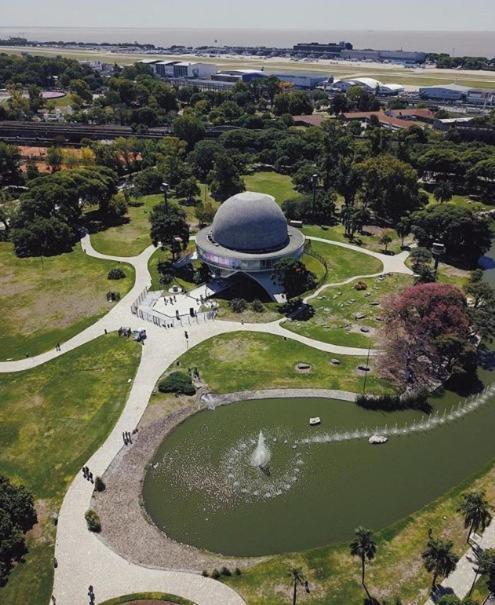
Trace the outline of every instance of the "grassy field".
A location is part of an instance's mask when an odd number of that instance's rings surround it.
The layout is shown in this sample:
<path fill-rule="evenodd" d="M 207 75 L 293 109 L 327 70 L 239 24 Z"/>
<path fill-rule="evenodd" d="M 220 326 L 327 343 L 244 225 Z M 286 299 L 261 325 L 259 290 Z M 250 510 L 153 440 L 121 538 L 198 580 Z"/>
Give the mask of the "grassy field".
<path fill-rule="evenodd" d="M 113 281 L 107 278 L 108 271 L 118 265 L 114 262 L 97 259 L 86 255 L 78 243 L 72 252 L 50 257 L 17 258 L 10 243 L 0 243 L 0 273 L 2 277 L 2 288 L 0 294 L 0 302 L 3 318 L 0 327 L 0 347 L 2 360 L 21 358 L 28 354 L 32 356 L 54 347 L 58 343 L 62 343 L 93 323 L 110 309 L 112 305 L 106 302 L 106 293 L 111 290 L 123 295 L 129 291 L 134 281 L 134 269 L 128 265 L 122 265 L 127 278 Z"/>
<path fill-rule="evenodd" d="M 380 239 L 384 231 L 381 227 L 368 227 L 363 234 L 356 234 L 354 240 L 351 242 L 345 237 L 343 225 L 339 224 L 334 226 L 324 227 L 309 225 L 304 227 L 303 232 L 309 236 L 318 237 L 356 245 L 374 251 L 384 253 L 384 246 L 380 243 Z M 388 251 L 396 254 L 401 251 L 401 241 L 394 229 L 387 229 L 386 232 L 392 237 L 392 241 L 388 246 Z M 412 238 L 405 238 L 406 245 Z"/>
<path fill-rule="evenodd" d="M 86 217 L 90 222 L 94 221 L 96 230 L 91 237 L 92 244 L 96 250 L 104 254 L 120 256 L 136 256 L 152 243 L 149 235 L 150 229 L 149 217 L 152 209 L 156 204 L 163 202 L 163 194 L 153 194 L 141 197 L 136 199 L 137 205 L 129 206 L 127 214 L 121 224 L 106 226 L 100 222 L 98 212 L 89 212 Z M 197 228 L 197 221 L 195 217 L 194 206 L 188 206 L 180 205 L 175 197 L 169 196 L 169 202 L 178 204 L 185 212 L 192 231 Z M 199 197 L 201 201 L 207 200 L 218 206 L 216 202 L 210 196 L 207 185 L 200 184 L 201 193 Z"/>
<path fill-rule="evenodd" d="M 245 175 L 243 178 L 247 190 L 268 194 L 273 196 L 279 205 L 289 199 L 297 198 L 301 195 L 295 190 L 290 176 L 277 173 L 273 171 L 262 171 L 249 175 Z"/>
<path fill-rule="evenodd" d="M 494 206 L 477 200 L 472 199 L 468 196 L 458 195 L 454 195 L 448 203 L 453 205 L 462 207 L 467 208 L 475 212 L 487 210 L 493 210 Z M 432 192 L 426 192 L 429 198 L 429 204 L 434 205 L 438 204 Z"/>
<path fill-rule="evenodd" d="M 414 69 L 405 68 L 398 65 L 368 65 L 352 63 L 336 63 L 324 61 L 292 61 L 272 59 L 266 60 L 257 58 L 237 57 L 231 58 L 211 57 L 199 57 L 199 61 L 217 64 L 222 69 L 263 68 L 268 73 L 295 72 L 332 74 L 338 78 L 365 76 L 375 78 L 386 83 L 391 82 L 418 86 L 442 83 L 447 84 L 454 82 L 461 85 L 485 88 L 493 88 L 495 84 L 495 75 L 491 73 L 472 71 L 425 69 L 420 68 Z M 103 51 L 86 51 L 78 49 L 72 49 L 21 47 L 0 47 L 0 52 L 19 55 L 24 52 L 40 56 L 64 56 L 80 60 L 96 60 L 124 65 L 134 63 L 139 60 L 149 58 L 149 55 L 137 53 L 130 54 L 123 52 L 111 53 Z M 154 55 L 153 58 L 164 60 L 179 60 L 191 61 L 196 59 L 191 55 L 167 55 Z"/>
<path fill-rule="evenodd" d="M 215 337 L 195 347 L 180 358 L 180 365 L 184 368 L 197 367 L 202 378 L 213 392 L 220 393 L 258 389 L 279 388 L 315 388 L 338 389 L 358 392 L 362 387 L 364 379 L 356 367 L 365 362 L 365 358 L 332 355 L 312 348 L 298 342 L 269 334 L 241 332 Z M 366 381 L 370 392 L 385 392 L 386 384 L 371 372 Z M 298 362 L 310 363 L 312 368 L 310 373 L 300 373 L 294 368 Z M 334 358 L 340 359 L 340 365 L 331 365 L 330 360 Z"/>
<path fill-rule="evenodd" d="M 425 546 L 429 527 L 433 528 L 435 534 L 454 541 L 454 549 L 460 556 L 466 549 L 466 533 L 460 515 L 456 512 L 460 499 L 460 494 L 467 489 L 486 489 L 489 501 L 495 502 L 495 468 L 492 462 L 474 482 L 467 482 L 401 522 L 376 534 L 377 542 L 377 558 L 368 564 L 367 583 L 372 595 L 391 604 L 399 595 L 404 605 L 420 605 L 427 599 L 432 577 L 422 567 L 421 553 Z M 365 596 L 360 584 L 359 564 L 357 559 L 350 557 L 346 543 L 288 555 L 276 556 L 246 571 L 240 576 L 232 576 L 225 581 L 242 595 L 249 605 L 284 605 L 289 602 L 290 592 L 288 570 L 294 567 L 300 567 L 310 583 L 311 591 L 309 596 L 300 589 L 298 602 L 307 605 L 363 605 Z"/>
<path fill-rule="evenodd" d="M 284 323 L 284 327 L 296 333 L 321 341 L 339 345 L 361 347 L 366 348 L 375 344 L 375 333 L 379 326 L 380 306 L 373 304 L 378 302 L 386 295 L 399 292 L 406 287 L 413 284 L 413 277 L 397 274 L 389 274 L 381 278 L 370 278 L 362 280 L 368 287 L 363 291 L 356 290 L 353 283 L 334 288 L 328 288 L 310 302 L 316 314 L 308 321 L 288 321 Z M 369 332 L 365 334 L 360 331 L 361 327 L 369 328 Z M 355 315 L 363 312 L 365 318 L 357 319 Z"/>
<path fill-rule="evenodd" d="M 326 280 L 329 284 L 339 282 L 351 277 L 361 275 L 368 275 L 378 273 L 383 270 L 383 264 L 376 258 L 358 251 L 340 247 L 334 245 L 316 241 L 312 241 L 309 253 L 317 255 L 325 259 L 328 267 L 328 274 Z M 326 236 L 330 240 L 333 236 L 330 234 Z"/>
<path fill-rule="evenodd" d="M 30 371 L 0 375 L 0 472 L 26 485 L 35 496 L 39 522 L 30 533 L 28 554 L 25 562 L 14 570 L 7 585 L 0 589 L 0 602 L 4 605 L 47 605 L 51 592 L 53 570 L 54 526 L 50 516 L 58 510 L 67 487 L 79 469 L 105 439 L 122 411 L 130 387 L 128 380 L 134 377 L 142 349 L 134 342 L 110 334 L 79 348 L 59 358 Z"/>

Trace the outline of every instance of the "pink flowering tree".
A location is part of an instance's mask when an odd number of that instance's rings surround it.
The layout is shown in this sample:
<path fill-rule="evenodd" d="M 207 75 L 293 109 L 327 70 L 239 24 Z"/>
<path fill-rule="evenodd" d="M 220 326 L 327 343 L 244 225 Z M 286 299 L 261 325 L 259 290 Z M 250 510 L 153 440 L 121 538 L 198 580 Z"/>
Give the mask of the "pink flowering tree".
<path fill-rule="evenodd" d="M 427 283 L 410 287 L 398 294 L 392 295 L 384 300 L 383 325 L 380 336 L 380 347 L 382 352 L 378 361 L 380 375 L 391 381 L 400 390 L 431 389 L 448 379 L 452 374 L 463 372 L 472 365 L 475 351 L 470 339 L 471 333 L 466 300 L 462 291 L 452 285 L 433 283 Z"/>

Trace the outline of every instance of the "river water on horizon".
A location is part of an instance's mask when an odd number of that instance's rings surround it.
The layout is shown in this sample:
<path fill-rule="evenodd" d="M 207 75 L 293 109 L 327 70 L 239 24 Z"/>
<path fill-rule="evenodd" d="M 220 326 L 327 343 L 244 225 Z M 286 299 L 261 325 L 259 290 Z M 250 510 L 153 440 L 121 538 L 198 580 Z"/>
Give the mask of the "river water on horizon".
<path fill-rule="evenodd" d="M 115 43 L 128 42 L 150 43 L 161 46 L 180 45 L 190 46 L 209 45 L 235 45 L 289 47 L 299 42 L 337 42 L 341 40 L 349 41 L 357 48 L 365 48 L 435 52 L 446 52 L 452 55 L 461 55 L 495 57 L 495 31 L 443 31 L 313 30 L 290 28 L 283 29 L 253 28 L 101 28 L 30 27 L 16 26 L 18 27 L 0 27 L 0 37 L 20 36 L 43 42 L 50 41 L 103 42 Z"/>

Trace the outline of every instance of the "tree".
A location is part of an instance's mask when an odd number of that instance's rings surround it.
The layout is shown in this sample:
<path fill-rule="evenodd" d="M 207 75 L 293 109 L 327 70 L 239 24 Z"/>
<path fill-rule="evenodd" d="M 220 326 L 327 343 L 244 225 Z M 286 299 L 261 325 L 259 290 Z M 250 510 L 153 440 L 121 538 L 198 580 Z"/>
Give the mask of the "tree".
<path fill-rule="evenodd" d="M 238 170 L 232 159 L 227 154 L 223 153 L 216 156 L 213 170 L 209 174 L 208 178 L 210 183 L 210 187 L 212 195 L 216 200 L 223 201 L 235 194 L 245 190 L 245 185 L 241 178 Z"/>
<path fill-rule="evenodd" d="M 409 216 L 404 216 L 397 223 L 395 228 L 397 233 L 401 239 L 401 247 L 404 248 L 404 241 L 406 236 L 410 234 L 411 226 L 411 221 Z"/>
<path fill-rule="evenodd" d="M 411 215 L 412 231 L 421 246 L 430 248 L 434 242 L 441 241 L 445 246 L 447 257 L 465 263 L 473 264 L 490 248 L 491 242 L 490 228 L 486 219 L 475 214 L 470 209 L 448 204 L 440 204 L 433 207 L 415 212 Z"/>
<path fill-rule="evenodd" d="M 18 184 L 21 180 L 20 165 L 20 156 L 18 148 L 16 146 L 8 144 L 0 140 L 0 185 Z"/>
<path fill-rule="evenodd" d="M 216 141 L 205 139 L 196 143 L 193 150 L 188 157 L 193 166 L 193 172 L 198 179 L 205 181 L 209 173 L 214 168 L 215 159 L 218 154 L 223 152 L 224 148 Z"/>
<path fill-rule="evenodd" d="M 190 203 L 194 200 L 195 196 L 199 196 L 201 192 L 196 180 L 194 177 L 189 177 L 182 180 L 176 185 L 175 190 L 176 196 L 180 198 L 184 198 Z"/>
<path fill-rule="evenodd" d="M 435 282 L 436 280 L 435 272 L 433 266 L 433 256 L 428 248 L 416 247 L 411 252 L 409 258 L 412 264 L 412 270 L 414 271 L 416 278 L 416 283 L 424 283 Z"/>
<path fill-rule="evenodd" d="M 176 118 L 172 124 L 173 131 L 175 135 L 186 142 L 189 149 L 193 148 L 195 144 L 206 136 L 206 130 L 204 124 L 199 118 L 192 114 L 186 114 Z"/>
<path fill-rule="evenodd" d="M 13 484 L 5 477 L 0 474 L 0 586 L 5 583 L 14 563 L 20 560 L 26 551 L 24 534 L 37 523 L 37 517 L 32 496 L 24 486 L 17 486 Z"/>
<path fill-rule="evenodd" d="M 52 172 L 55 172 L 61 168 L 63 161 L 63 151 L 56 147 L 50 147 L 47 152 L 46 161 L 50 168 Z"/>
<path fill-rule="evenodd" d="M 210 224 L 213 220 L 216 211 L 211 202 L 206 202 L 198 205 L 195 209 L 195 215 L 201 225 L 205 225 Z"/>
<path fill-rule="evenodd" d="M 462 500 L 457 510 L 463 516 L 465 529 L 468 529 L 467 542 L 469 542 L 472 532 L 477 533 L 479 530 L 484 531 L 491 521 L 492 517 L 489 510 L 492 508 L 488 502 L 484 491 L 472 491 L 462 495 Z"/>
<path fill-rule="evenodd" d="M 469 308 L 469 313 L 472 326 L 475 332 L 482 338 L 492 338 L 495 334 L 495 317 L 493 310 L 495 307 L 495 289 L 486 281 L 482 280 L 482 270 L 477 270 L 471 273 L 470 282 L 463 287 L 470 303 Z"/>
<path fill-rule="evenodd" d="M 448 284 L 426 283 L 407 288 L 400 293 L 390 296 L 383 301 L 383 320 L 380 334 L 381 346 L 381 354 L 378 360 L 380 374 L 390 380 L 400 389 L 430 389 L 445 381 L 454 373 L 459 373 L 465 367 L 470 369 L 474 348 L 470 341 L 471 332 L 466 300 L 462 291 Z"/>
<path fill-rule="evenodd" d="M 422 557 L 424 565 L 427 571 L 432 573 L 432 591 L 435 589 L 438 577 L 441 576 L 445 578 L 449 576 L 456 568 L 459 557 L 453 551 L 453 545 L 452 541 L 434 538 L 431 530 L 429 530 L 427 546 L 422 553 Z"/>
<path fill-rule="evenodd" d="M 373 209 L 380 219 L 396 223 L 404 216 L 420 207 L 423 202 L 418 189 L 418 177 L 416 171 L 408 164 L 390 156 L 379 156 L 357 164 L 356 170 L 360 184 L 361 197 L 369 207 Z"/>
<path fill-rule="evenodd" d="M 150 167 L 138 172 L 133 179 L 133 184 L 136 196 L 141 196 L 150 194 L 159 193 L 163 179 L 162 175 L 156 168 Z"/>
<path fill-rule="evenodd" d="M 388 252 L 388 246 L 393 240 L 392 236 L 386 230 L 381 236 L 379 242 L 384 246 L 385 252 Z"/>
<path fill-rule="evenodd" d="M 443 180 L 438 183 L 433 192 L 433 194 L 436 200 L 441 203 L 450 201 L 453 196 L 453 190 L 452 186 L 449 181 Z"/>
<path fill-rule="evenodd" d="M 299 585 L 304 586 L 307 593 L 309 593 L 308 583 L 305 578 L 300 568 L 292 568 L 289 572 L 289 577 L 290 575 L 293 590 L 292 603 L 294 605 L 296 605 L 297 601 L 297 589 Z"/>
<path fill-rule="evenodd" d="M 277 280 L 280 284 L 284 286 L 288 299 L 312 289 L 316 286 L 316 279 L 314 274 L 306 268 L 302 262 L 293 258 L 286 258 L 279 261 L 274 265 L 272 279 Z"/>
<path fill-rule="evenodd" d="M 491 593 L 495 593 L 495 549 L 474 549 L 475 563 L 474 568 L 475 576 L 469 595 L 470 595 L 475 585 L 478 576 L 481 575 L 486 577 L 487 586 Z"/>
<path fill-rule="evenodd" d="M 361 562 L 361 583 L 369 600 L 372 601 L 372 598 L 368 589 L 365 581 L 366 561 L 370 561 L 374 559 L 376 554 L 376 543 L 371 531 L 362 527 L 358 527 L 355 531 L 355 536 L 349 546 L 350 554 L 359 558 Z"/>
<path fill-rule="evenodd" d="M 173 206 L 168 207 L 163 203 L 153 207 L 150 217 L 151 229 L 150 234 L 152 241 L 155 246 L 160 245 L 169 249 L 175 259 L 180 250 L 186 248 L 189 241 L 189 227 L 185 219 L 185 213 L 181 210 Z"/>

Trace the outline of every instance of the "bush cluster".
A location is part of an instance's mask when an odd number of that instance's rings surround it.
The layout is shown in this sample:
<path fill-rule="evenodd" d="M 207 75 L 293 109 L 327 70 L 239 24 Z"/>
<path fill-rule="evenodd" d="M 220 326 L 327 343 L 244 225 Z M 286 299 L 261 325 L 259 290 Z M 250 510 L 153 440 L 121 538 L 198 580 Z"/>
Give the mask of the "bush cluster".
<path fill-rule="evenodd" d="M 117 280 L 125 278 L 126 276 L 125 272 L 120 268 L 114 268 L 109 271 L 108 276 L 107 276 L 109 280 Z"/>
<path fill-rule="evenodd" d="M 195 395 L 196 390 L 192 382 L 191 376 L 187 373 L 182 371 L 175 371 L 170 374 L 160 381 L 158 387 L 158 391 L 166 393 L 175 393 L 189 395 Z"/>
<path fill-rule="evenodd" d="M 101 522 L 99 516 L 94 510 L 90 509 L 85 513 L 85 519 L 87 523 L 88 530 L 92 532 L 97 533 L 101 532 Z"/>
<path fill-rule="evenodd" d="M 357 405 L 366 409 L 386 411 L 393 411 L 409 409 L 421 410 L 428 413 L 431 412 L 431 406 L 427 400 L 427 394 L 424 390 L 417 393 L 405 396 L 385 394 L 377 396 L 359 395 L 356 399 Z"/>

